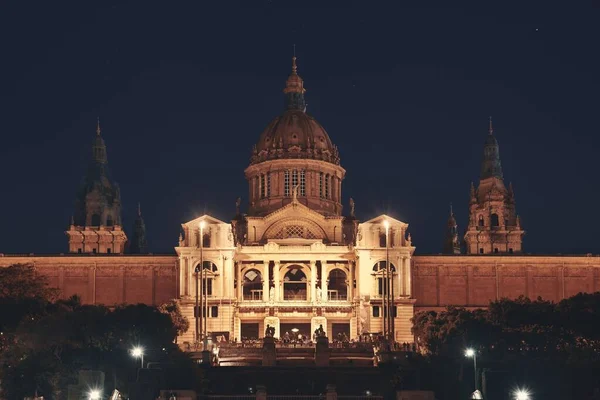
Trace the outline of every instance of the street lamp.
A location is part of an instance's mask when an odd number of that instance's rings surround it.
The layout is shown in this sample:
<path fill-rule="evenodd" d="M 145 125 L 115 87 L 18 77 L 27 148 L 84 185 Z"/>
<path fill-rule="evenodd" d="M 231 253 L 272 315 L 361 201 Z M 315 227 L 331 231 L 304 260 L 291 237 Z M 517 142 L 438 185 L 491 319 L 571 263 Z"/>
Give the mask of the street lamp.
<path fill-rule="evenodd" d="M 204 220 L 200 222 L 200 271 L 202 283 L 202 291 L 201 295 L 203 296 L 201 301 L 203 310 L 201 314 L 203 330 L 203 351 L 206 351 L 208 346 L 207 338 L 208 310 L 208 286 L 207 277 L 204 266 L 203 261 L 203 231 L 205 226 L 205 222 Z"/>
<path fill-rule="evenodd" d="M 473 358 L 474 364 L 474 375 L 475 391 L 479 390 L 478 389 L 478 385 L 477 364 L 477 355 L 475 350 L 471 348 L 469 348 L 465 350 L 465 356 L 470 358 L 471 357 Z"/>
<path fill-rule="evenodd" d="M 387 312 L 387 333 L 388 337 L 393 343 L 395 338 L 395 334 L 394 333 L 395 327 L 393 311 L 393 283 L 392 281 L 393 277 L 390 266 L 389 261 L 389 229 L 390 225 L 387 219 L 382 222 L 385 228 L 386 244 L 386 263 L 384 279 L 385 283 L 385 295 L 387 304 L 384 308 L 384 318 Z"/>
<path fill-rule="evenodd" d="M 144 366 L 144 360 L 143 362 L 144 356 L 144 352 L 142 347 L 138 346 L 139 347 L 134 347 L 131 352 L 132 356 L 136 358 L 141 358 L 141 368 L 145 367 Z"/>
<path fill-rule="evenodd" d="M 100 400 L 101 398 L 101 391 L 96 389 L 94 389 L 89 392 L 89 400 Z"/>
<path fill-rule="evenodd" d="M 517 400 L 529 400 L 531 399 L 529 391 L 528 391 L 524 389 L 518 389 L 513 393 L 514 395 L 514 399 Z"/>
<path fill-rule="evenodd" d="M 202 336 L 204 322 L 204 315 L 203 311 L 204 305 L 204 282 L 203 278 L 204 274 L 203 261 L 203 233 L 205 225 L 205 221 L 203 220 L 199 222 L 200 235 L 199 239 L 200 257 L 200 264 L 196 268 L 196 310 L 196 341 L 200 340 Z M 198 294 L 198 277 L 201 280 L 202 288 L 200 295 L 201 296 L 200 301 L 201 307 L 199 307 Z M 197 323 L 200 317 L 200 324 Z M 204 345 L 205 350 L 206 345 Z"/>
<path fill-rule="evenodd" d="M 196 265 L 194 273 L 195 273 L 196 288 L 195 299 L 195 313 L 194 311 L 195 319 L 195 340 L 197 344 L 198 342 L 200 337 L 199 320 L 199 315 L 200 311 L 199 304 L 199 274 L 201 270 L 201 269 L 200 265 Z"/>

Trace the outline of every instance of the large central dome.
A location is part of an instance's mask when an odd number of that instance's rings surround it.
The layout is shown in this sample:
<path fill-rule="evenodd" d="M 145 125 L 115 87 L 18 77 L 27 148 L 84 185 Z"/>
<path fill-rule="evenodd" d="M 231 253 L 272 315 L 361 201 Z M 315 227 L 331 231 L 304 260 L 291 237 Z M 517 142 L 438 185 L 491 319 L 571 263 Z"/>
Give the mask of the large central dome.
<path fill-rule="evenodd" d="M 262 133 L 251 160 L 252 164 L 268 160 L 277 159 L 302 158 L 322 160 L 336 164 L 340 162 L 337 148 L 331 141 L 326 131 L 315 118 L 299 110 L 287 110 L 281 115 L 275 118 Z"/>
<path fill-rule="evenodd" d="M 306 113 L 305 92 L 303 79 L 297 74 L 296 57 L 292 63 L 292 71 L 287 80 L 283 91 L 285 95 L 285 111 L 269 123 L 254 148 L 249 167 L 244 171 L 249 184 L 249 216 L 264 216 L 286 205 L 294 199 L 312 209 L 327 216 L 339 216 L 341 212 L 341 183 L 345 175 L 345 170 L 341 167 L 338 150 L 323 127 L 312 117 Z"/>
<path fill-rule="evenodd" d="M 281 115 L 275 118 L 266 128 L 261 135 L 258 144 L 254 147 L 251 164 L 274 159 L 295 159 L 300 158 L 321 160 L 339 165 L 339 154 L 337 148 L 332 142 L 324 128 L 311 116 L 306 113 L 306 107 L 304 95 L 303 79 L 297 74 L 296 57 L 293 58 L 292 72 L 288 78 L 284 90 L 286 111 Z"/>

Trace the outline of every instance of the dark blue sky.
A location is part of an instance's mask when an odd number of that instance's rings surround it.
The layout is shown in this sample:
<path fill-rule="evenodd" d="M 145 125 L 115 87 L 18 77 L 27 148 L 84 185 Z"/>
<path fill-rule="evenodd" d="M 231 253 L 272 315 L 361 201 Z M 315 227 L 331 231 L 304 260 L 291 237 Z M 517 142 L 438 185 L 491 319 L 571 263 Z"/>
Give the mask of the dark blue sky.
<path fill-rule="evenodd" d="M 96 117 L 100 116 L 111 169 L 121 188 L 125 229 L 130 230 L 137 202 L 141 202 L 152 252 L 172 252 L 182 223 L 205 211 L 226 221 L 234 214 L 236 197 L 248 198 L 244 173 L 254 144 L 270 120 L 282 111 L 284 83 L 290 69 L 293 42 L 297 45 L 299 72 L 304 79 L 309 112 L 321 122 L 338 148 L 347 175 L 343 185 L 344 204 L 353 196 L 358 216 L 364 220 L 386 212 L 408 223 L 418 254 L 440 252 L 450 201 L 453 205 L 461 231 L 466 227 L 470 181 L 477 182 L 489 115 L 493 116 L 506 180 L 514 183 L 518 212 L 526 232 L 524 250 L 533 253 L 600 252 L 599 180 L 600 72 L 600 9 L 594 1 L 564 3 L 541 1 L 501 2 L 473 2 L 471 7 L 458 9 L 427 2 L 428 8 L 401 7 L 397 1 L 269 1 L 157 2 L 17 2 L 3 4 L 0 19 L 2 58 L 0 65 L 0 175 L 2 179 L 0 253 L 59 253 L 67 250 L 64 232 L 72 213 L 74 197 L 90 156 Z"/>

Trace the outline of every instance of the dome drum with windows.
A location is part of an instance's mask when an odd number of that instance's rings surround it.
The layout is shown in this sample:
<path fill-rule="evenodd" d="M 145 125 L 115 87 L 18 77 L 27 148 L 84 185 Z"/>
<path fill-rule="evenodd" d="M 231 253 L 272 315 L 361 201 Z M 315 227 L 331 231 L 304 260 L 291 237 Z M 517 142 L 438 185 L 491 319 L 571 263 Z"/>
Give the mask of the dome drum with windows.
<path fill-rule="evenodd" d="M 338 149 L 332 142 L 324 128 L 311 116 L 306 113 L 305 92 L 303 80 L 297 73 L 296 59 L 294 56 L 292 70 L 287 80 L 285 90 L 285 111 L 273 120 L 262 133 L 258 142 L 254 147 L 250 165 L 245 172 L 249 185 L 249 214 L 253 216 L 264 216 L 290 202 L 295 192 L 299 202 L 325 215 L 341 215 L 341 183 L 345 175 L 345 170 L 341 167 Z"/>

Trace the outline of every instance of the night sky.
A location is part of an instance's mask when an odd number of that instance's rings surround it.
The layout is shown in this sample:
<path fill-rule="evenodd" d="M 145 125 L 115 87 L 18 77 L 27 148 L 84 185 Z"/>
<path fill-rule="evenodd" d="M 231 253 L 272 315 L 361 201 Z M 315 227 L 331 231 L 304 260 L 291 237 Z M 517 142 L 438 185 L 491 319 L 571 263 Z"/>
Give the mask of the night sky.
<path fill-rule="evenodd" d="M 325 128 L 340 150 L 341 164 L 348 171 L 342 189 L 346 212 L 349 196 L 355 199 L 357 216 L 363 221 L 385 212 L 407 223 L 418 253 L 440 253 L 451 201 L 462 233 L 467 225 L 470 181 L 478 181 L 489 114 L 493 117 L 506 183 L 513 181 L 519 215 L 525 231 L 525 253 L 600 253 L 599 179 L 600 121 L 600 7 L 592 1 L 562 3 L 542 1 L 478 2 L 464 9 L 438 7 L 427 1 L 428 8 L 403 7 L 391 1 L 240 1 L 150 2 L 4 2 L 0 11 L 1 58 L 0 69 L 0 161 L 1 193 L 0 253 L 58 253 L 67 251 L 66 229 L 72 214 L 76 191 L 86 168 L 99 115 L 113 177 L 121 186 L 124 227 L 130 233 L 138 200 L 145 220 L 150 252 L 173 254 L 181 224 L 206 212 L 227 222 L 233 216 L 238 195 L 246 202 L 248 189 L 243 173 L 249 162 L 252 147 L 267 124 L 283 110 L 283 88 L 290 69 L 294 43 L 300 74 L 305 82 L 308 110 Z"/>

